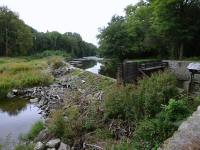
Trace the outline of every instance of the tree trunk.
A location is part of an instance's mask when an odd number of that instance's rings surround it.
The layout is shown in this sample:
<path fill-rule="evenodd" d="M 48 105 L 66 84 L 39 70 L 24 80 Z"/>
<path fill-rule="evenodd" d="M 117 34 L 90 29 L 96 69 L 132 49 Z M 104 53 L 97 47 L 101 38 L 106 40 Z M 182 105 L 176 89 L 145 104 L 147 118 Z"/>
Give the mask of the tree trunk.
<path fill-rule="evenodd" d="M 180 60 L 183 58 L 184 46 L 182 42 L 180 45 L 179 57 L 179 61 Z"/>

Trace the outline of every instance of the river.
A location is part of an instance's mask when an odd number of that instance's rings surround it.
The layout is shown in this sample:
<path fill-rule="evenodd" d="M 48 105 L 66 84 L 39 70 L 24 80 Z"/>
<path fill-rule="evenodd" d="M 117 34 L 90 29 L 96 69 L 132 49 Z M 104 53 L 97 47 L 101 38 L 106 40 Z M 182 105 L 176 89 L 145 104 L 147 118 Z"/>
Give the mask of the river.
<path fill-rule="evenodd" d="M 33 105 L 28 102 L 30 101 L 23 99 L 5 100 L 1 100 L 0 98 L 0 144 L 4 145 L 8 143 L 5 142 L 12 142 L 12 145 L 18 141 L 18 138 L 20 134 L 27 133 L 30 129 L 33 124 L 37 121 L 41 119 L 41 115 L 39 114 L 40 110 L 40 109 Z"/>
<path fill-rule="evenodd" d="M 18 138 L 20 134 L 27 133 L 35 122 L 43 118 L 42 117 L 42 116 L 38 113 L 42 111 L 37 107 L 30 103 L 29 104 L 29 100 L 21 99 L 13 99 L 15 100 L 5 99 L 7 100 L 0 99 L 0 146 L 1 144 L 5 145 L 6 142 L 14 142 L 14 143 L 18 141 Z M 96 74 L 100 74 L 101 68 L 103 66 L 102 61 L 102 59 L 97 57 L 85 57 L 84 60 L 79 68 L 81 68 L 85 70 Z"/>

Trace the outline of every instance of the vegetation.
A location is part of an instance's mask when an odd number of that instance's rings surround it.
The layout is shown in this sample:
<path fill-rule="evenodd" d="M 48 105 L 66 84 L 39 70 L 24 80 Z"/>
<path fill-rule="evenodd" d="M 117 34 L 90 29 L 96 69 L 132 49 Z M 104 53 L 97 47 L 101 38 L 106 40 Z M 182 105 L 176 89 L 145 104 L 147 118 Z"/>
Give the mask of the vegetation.
<path fill-rule="evenodd" d="M 151 0 L 145 1 L 141 0 L 140 2 L 135 5 L 130 5 L 125 8 L 126 14 L 124 17 L 120 16 L 113 16 L 107 27 L 101 28 L 100 33 L 98 36 L 99 40 L 100 50 L 99 48 L 100 55 L 110 58 L 114 58 L 119 60 L 123 60 L 129 58 L 136 58 L 155 57 L 168 58 L 170 57 L 182 59 L 184 55 L 184 57 L 189 57 L 199 55 L 199 46 L 198 42 L 200 38 L 199 34 L 200 28 L 199 29 L 200 21 L 199 23 L 200 18 L 199 14 L 200 10 L 200 2 L 197 0 L 183 1 L 185 0 Z"/>
<path fill-rule="evenodd" d="M 52 82 L 53 81 L 53 77 L 46 71 L 47 63 L 47 59 L 31 59 L 15 58 L 17 59 L 11 58 L 1 58 L 2 63 L 0 65 L 0 79 L 1 77 L 0 84 L 0 97 L 5 97 L 8 92 L 9 91 L 14 88 L 21 88 L 35 86 L 42 85 L 46 85 Z"/>
<path fill-rule="evenodd" d="M 15 56 L 30 55 L 34 55 L 37 53 L 41 53 L 46 50 L 56 51 L 55 52 L 58 50 L 69 54 L 73 57 L 79 57 L 95 55 L 96 53 L 97 47 L 94 45 L 90 43 L 83 41 L 81 36 L 77 33 L 65 32 L 67 33 L 62 34 L 56 31 L 43 33 L 44 32 L 38 32 L 34 29 L 31 27 L 27 25 L 20 19 L 19 18 L 18 14 L 3 6 L 0 6 L 0 56 Z"/>
<path fill-rule="evenodd" d="M 38 122 L 34 123 L 28 133 L 20 136 L 20 139 L 23 140 L 34 140 L 34 139 L 39 133 L 41 131 L 44 129 L 44 125 L 42 121 L 36 121 Z"/>

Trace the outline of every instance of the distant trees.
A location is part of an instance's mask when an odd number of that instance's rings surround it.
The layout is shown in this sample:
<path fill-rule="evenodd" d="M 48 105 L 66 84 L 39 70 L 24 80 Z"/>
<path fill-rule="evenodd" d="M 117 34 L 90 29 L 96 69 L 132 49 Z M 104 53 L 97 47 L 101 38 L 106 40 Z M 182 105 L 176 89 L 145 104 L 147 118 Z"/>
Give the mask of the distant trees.
<path fill-rule="evenodd" d="M 107 45 L 115 45 L 119 44 L 126 47 L 122 51 L 127 54 L 126 58 L 142 57 L 172 57 L 181 59 L 183 57 L 191 56 L 200 55 L 200 1 L 198 0 L 153 0 L 145 1 L 141 0 L 140 2 L 135 5 L 130 5 L 125 9 L 126 13 L 125 17 L 117 17 L 120 18 L 124 18 L 116 22 L 122 25 L 123 23 L 123 31 L 121 26 L 113 24 L 113 18 L 107 27 L 101 29 L 99 35 L 98 35 L 100 47 L 100 54 L 111 57 L 115 57 L 115 55 L 122 56 L 114 46 L 113 50 Z M 114 55 L 110 54 L 111 50 L 117 54 Z M 115 38 L 115 42 L 111 41 Z M 110 30 L 114 28 L 116 30 Z"/>
<path fill-rule="evenodd" d="M 74 57 L 80 57 L 87 56 L 96 55 L 96 52 L 97 48 L 94 44 L 88 43 L 82 40 L 81 36 L 77 33 L 65 32 L 67 33 L 62 34 L 56 31 L 43 33 L 44 32 L 39 32 L 27 25 L 21 20 L 20 20 L 18 15 L 10 10 L 6 7 L 0 7 L 0 56 L 9 56 L 28 55 L 38 53 L 47 50 L 61 50 L 71 54 Z"/>
<path fill-rule="evenodd" d="M 0 7 L 0 56 L 7 56 L 14 55 L 19 53 L 23 55 L 26 54 L 27 54 L 28 50 L 33 46 L 32 35 L 30 28 L 26 25 L 25 25 L 23 21 L 19 19 L 18 15 L 10 10 L 6 7 Z"/>

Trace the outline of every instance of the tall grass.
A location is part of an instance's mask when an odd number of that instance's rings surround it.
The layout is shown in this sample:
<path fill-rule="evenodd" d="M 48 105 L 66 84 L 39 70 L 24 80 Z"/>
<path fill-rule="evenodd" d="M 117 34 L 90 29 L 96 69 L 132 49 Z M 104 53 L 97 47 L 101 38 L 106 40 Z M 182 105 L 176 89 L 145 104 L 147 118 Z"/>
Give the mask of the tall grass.
<path fill-rule="evenodd" d="M 8 92 L 9 91 L 14 88 L 21 88 L 28 87 L 45 85 L 49 84 L 53 81 L 53 77 L 46 71 L 47 65 L 48 67 L 47 60 L 43 59 L 31 60 L 23 59 L 15 58 L 17 59 L 10 58 L 6 58 L 2 59 L 1 57 L 1 61 L 4 61 L 4 63 L 1 63 L 0 66 L 0 97 L 5 97 Z"/>

